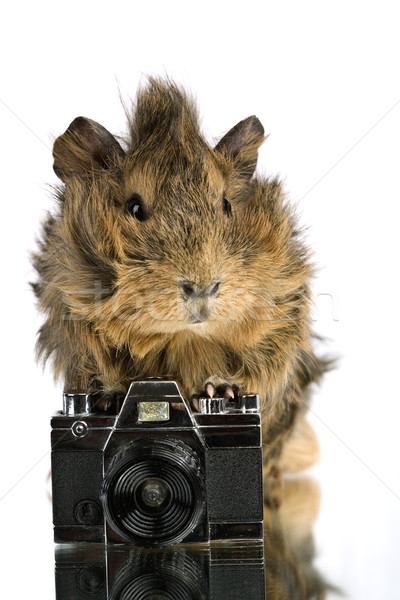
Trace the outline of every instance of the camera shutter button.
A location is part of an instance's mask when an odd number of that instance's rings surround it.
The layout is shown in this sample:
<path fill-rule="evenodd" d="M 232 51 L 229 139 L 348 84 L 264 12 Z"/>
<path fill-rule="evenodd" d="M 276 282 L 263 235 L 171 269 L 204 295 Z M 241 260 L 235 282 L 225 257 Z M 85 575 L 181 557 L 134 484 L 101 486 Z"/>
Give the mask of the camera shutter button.
<path fill-rule="evenodd" d="M 226 403 L 224 398 L 216 397 L 211 398 L 207 397 L 203 397 L 198 400 L 201 414 L 225 414 L 226 410 Z"/>

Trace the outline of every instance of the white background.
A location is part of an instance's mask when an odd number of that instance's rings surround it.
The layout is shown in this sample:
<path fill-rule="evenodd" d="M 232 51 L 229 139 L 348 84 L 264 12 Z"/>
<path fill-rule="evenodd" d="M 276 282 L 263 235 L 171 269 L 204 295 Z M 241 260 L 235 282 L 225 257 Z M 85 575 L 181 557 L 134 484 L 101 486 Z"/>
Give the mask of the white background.
<path fill-rule="evenodd" d="M 331 339 L 327 348 L 341 356 L 340 366 L 314 395 L 312 419 L 322 443 L 322 460 L 316 471 L 322 487 L 322 506 L 315 530 L 319 566 L 332 582 L 342 587 L 352 600 L 397 599 L 400 587 L 399 368 L 399 159 L 400 141 L 399 18 L 397 2 L 340 1 L 222 2 L 158 1 L 146 2 L 15 2 L 3 4 L 1 23 L 0 133 L 1 173 L 1 360 L 2 415 L 0 487 L 2 598 L 9 600 L 26 596 L 43 599 L 53 598 L 51 509 L 47 499 L 46 476 L 49 469 L 49 417 L 61 404 L 60 386 L 55 387 L 50 371 L 41 372 L 34 362 L 34 339 L 40 323 L 28 282 L 34 278 L 27 255 L 34 247 L 39 225 L 52 205 L 48 184 L 56 183 L 51 156 L 52 141 L 78 115 L 89 116 L 117 134 L 124 130 L 125 118 L 118 96 L 131 97 L 145 74 L 168 74 L 196 93 L 207 137 L 216 139 L 245 116 L 257 114 L 270 136 L 260 154 L 259 171 L 284 176 L 287 190 L 300 209 L 301 219 L 321 270 L 314 286 L 316 295 L 315 330 Z"/>

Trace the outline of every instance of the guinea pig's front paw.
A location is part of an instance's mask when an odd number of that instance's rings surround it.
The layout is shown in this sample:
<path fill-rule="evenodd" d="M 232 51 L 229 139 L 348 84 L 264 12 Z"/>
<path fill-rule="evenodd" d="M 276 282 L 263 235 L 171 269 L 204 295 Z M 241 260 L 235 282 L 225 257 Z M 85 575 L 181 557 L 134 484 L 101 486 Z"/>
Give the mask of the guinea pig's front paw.
<path fill-rule="evenodd" d="M 195 397 L 211 397 L 209 398 L 218 397 L 223 397 L 227 401 L 237 401 L 239 394 L 239 387 L 237 384 L 228 382 L 216 376 L 213 376 L 208 378 L 200 394 L 196 394 Z"/>
<path fill-rule="evenodd" d="M 240 393 L 239 386 L 235 383 L 228 382 L 217 376 L 210 376 L 204 384 L 200 392 L 196 390 L 192 393 L 191 400 L 192 405 L 195 410 L 199 410 L 199 398 L 223 398 L 228 402 L 232 401 L 233 402 L 237 401 Z"/>
<path fill-rule="evenodd" d="M 94 377 L 89 383 L 87 390 L 87 393 L 90 398 L 91 409 L 96 412 L 116 414 L 120 408 L 125 395 L 119 388 L 115 389 L 105 390 L 100 380 Z"/>

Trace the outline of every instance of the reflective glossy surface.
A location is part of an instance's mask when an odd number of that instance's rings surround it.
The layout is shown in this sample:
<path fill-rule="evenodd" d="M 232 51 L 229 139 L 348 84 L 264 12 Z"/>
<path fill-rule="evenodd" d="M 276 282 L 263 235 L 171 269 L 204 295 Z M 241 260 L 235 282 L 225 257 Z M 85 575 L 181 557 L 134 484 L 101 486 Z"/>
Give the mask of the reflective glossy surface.
<path fill-rule="evenodd" d="M 312 532 L 312 525 L 317 515 L 319 502 L 319 488 L 313 479 L 303 477 L 285 481 L 281 507 L 277 511 L 266 508 L 265 531 L 264 542 L 248 541 L 214 542 L 210 544 L 197 544 L 183 545 L 160 549 L 146 549 L 127 546 L 105 546 L 97 544 L 82 544 L 55 546 L 55 583 L 57 600 L 163 600 L 239 600 L 248 598 L 252 600 L 296 600 L 325 598 L 328 591 L 335 591 L 314 565 L 314 546 Z"/>
<path fill-rule="evenodd" d="M 94 597 L 99 600 L 136 599 L 187 599 L 200 600 L 208 598 L 220 599 L 249 597 L 255 600 L 263 600 L 265 593 L 263 547 L 260 542 L 246 544 L 225 544 L 178 546 L 160 550 L 116 546 L 107 548 L 100 545 L 77 545 L 57 548 L 55 553 L 56 563 L 55 571 L 56 593 L 57 600 L 89 599 Z"/>

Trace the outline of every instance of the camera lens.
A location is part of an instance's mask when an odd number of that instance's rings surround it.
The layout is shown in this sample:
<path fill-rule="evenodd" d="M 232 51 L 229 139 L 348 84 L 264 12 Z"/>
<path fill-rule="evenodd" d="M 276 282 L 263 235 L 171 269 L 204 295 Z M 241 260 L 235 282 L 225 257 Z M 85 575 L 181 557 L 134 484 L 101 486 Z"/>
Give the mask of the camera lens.
<path fill-rule="evenodd" d="M 102 498 L 106 518 L 111 528 L 126 540 L 142 546 L 157 546 L 178 543 L 186 537 L 199 522 L 204 510 L 204 488 L 202 472 L 198 457 L 194 451 L 180 440 L 146 440 L 137 441 L 115 457 L 105 478 L 102 493 Z"/>
<path fill-rule="evenodd" d="M 156 511 L 160 513 L 166 509 L 172 499 L 172 492 L 170 487 L 167 482 L 157 478 L 148 478 L 143 483 L 138 486 L 138 492 L 136 500 L 137 504 L 141 505 L 143 512 L 149 511 L 149 514 L 156 514 Z"/>

